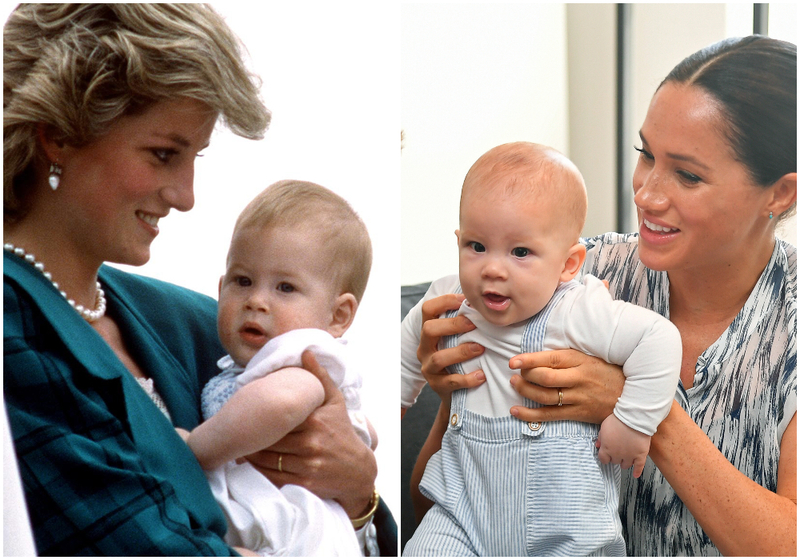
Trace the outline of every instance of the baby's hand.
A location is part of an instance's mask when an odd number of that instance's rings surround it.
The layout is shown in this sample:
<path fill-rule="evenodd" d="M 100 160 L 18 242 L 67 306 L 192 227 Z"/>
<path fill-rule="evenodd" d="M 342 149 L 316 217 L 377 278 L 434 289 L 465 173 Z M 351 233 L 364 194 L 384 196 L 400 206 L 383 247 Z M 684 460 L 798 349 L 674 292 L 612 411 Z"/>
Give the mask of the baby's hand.
<path fill-rule="evenodd" d="M 596 445 L 599 449 L 598 458 L 604 464 L 612 463 L 621 465 L 623 469 L 634 467 L 633 475 L 636 479 L 641 476 L 650 447 L 650 436 L 633 429 L 621 422 L 615 415 L 611 414 L 605 419 L 601 425 L 599 436 Z"/>

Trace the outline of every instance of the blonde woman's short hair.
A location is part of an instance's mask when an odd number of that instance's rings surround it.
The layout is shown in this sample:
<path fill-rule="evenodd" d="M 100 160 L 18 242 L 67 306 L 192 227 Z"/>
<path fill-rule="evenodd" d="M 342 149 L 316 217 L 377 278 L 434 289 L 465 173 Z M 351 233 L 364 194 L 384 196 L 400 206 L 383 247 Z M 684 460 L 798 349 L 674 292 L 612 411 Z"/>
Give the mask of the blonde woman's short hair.
<path fill-rule="evenodd" d="M 205 4 L 123 4 L 21 4 L 10 16 L 4 28 L 4 128 L 4 216 L 6 221 L 15 221 L 24 216 L 26 195 L 32 184 L 39 126 L 43 125 L 60 141 L 78 147 L 104 135 L 120 117 L 143 111 L 157 101 L 184 97 L 201 101 L 219 113 L 221 120 L 236 134 L 252 139 L 262 138 L 271 118 L 260 97 L 260 80 L 245 66 L 243 46 L 219 14 Z"/>
<path fill-rule="evenodd" d="M 334 285 L 340 293 L 352 293 L 359 303 L 365 291 L 372 263 L 372 250 L 370 238 L 365 224 L 349 204 L 340 196 L 320 185 L 306 181 L 284 180 L 273 184 L 256 196 L 241 213 L 234 228 L 234 235 L 245 228 L 268 229 L 278 227 L 307 227 L 314 230 L 325 249 L 322 253 L 328 260 L 327 267 Z"/>

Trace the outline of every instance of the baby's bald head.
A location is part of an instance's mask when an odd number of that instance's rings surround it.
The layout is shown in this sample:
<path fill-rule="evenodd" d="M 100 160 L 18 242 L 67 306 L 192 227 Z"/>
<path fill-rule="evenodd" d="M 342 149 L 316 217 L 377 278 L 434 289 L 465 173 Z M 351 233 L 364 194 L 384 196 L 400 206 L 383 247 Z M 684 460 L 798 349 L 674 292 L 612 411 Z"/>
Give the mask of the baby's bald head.
<path fill-rule="evenodd" d="M 483 199 L 496 196 L 513 197 L 545 207 L 547 211 L 559 215 L 558 223 L 564 226 L 566 235 L 577 240 L 585 222 L 588 204 L 584 181 L 576 166 L 565 156 L 556 150 L 547 146 L 528 142 L 514 142 L 495 147 L 484 154 L 472 165 L 464 180 L 461 197 L 461 209 L 467 203 L 479 203 Z"/>

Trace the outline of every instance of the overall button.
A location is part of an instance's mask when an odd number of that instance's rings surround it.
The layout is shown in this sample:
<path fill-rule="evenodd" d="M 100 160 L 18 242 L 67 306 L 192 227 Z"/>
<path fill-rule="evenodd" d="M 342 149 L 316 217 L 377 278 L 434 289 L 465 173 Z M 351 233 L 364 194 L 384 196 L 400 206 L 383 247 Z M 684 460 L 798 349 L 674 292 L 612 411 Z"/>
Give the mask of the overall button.
<path fill-rule="evenodd" d="M 456 426 L 458 422 L 458 415 L 456 414 L 454 414 L 451 416 L 450 423 L 452 426 Z"/>
<path fill-rule="evenodd" d="M 529 421 L 528 426 L 531 430 L 535 432 L 540 430 L 543 428 L 544 424 L 543 422 L 530 422 Z"/>

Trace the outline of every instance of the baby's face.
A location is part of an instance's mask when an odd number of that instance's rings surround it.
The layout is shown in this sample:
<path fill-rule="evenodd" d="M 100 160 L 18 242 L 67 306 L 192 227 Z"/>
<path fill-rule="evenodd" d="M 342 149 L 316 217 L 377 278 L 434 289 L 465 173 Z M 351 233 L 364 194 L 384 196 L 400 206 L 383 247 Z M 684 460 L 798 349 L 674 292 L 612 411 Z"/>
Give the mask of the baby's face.
<path fill-rule="evenodd" d="M 486 320 L 497 326 L 507 326 L 524 320 L 538 313 L 547 303 L 559 284 L 568 254 L 568 249 L 572 246 L 559 223 L 558 212 L 554 211 L 556 202 L 532 197 L 511 197 L 500 194 L 492 194 L 478 198 L 470 194 L 462 201 L 460 227 L 457 233 L 459 249 L 459 273 L 462 289 L 470 305 L 481 313 Z"/>
<path fill-rule="evenodd" d="M 327 330 L 331 322 L 335 296 L 325 273 L 318 237 L 302 228 L 278 227 L 268 229 L 248 228 L 236 234 L 229 250 L 227 270 L 220 282 L 218 314 L 218 331 L 222 344 L 238 365 L 245 366 L 260 348 L 273 338 L 288 331 L 300 328 L 316 328 Z"/>

